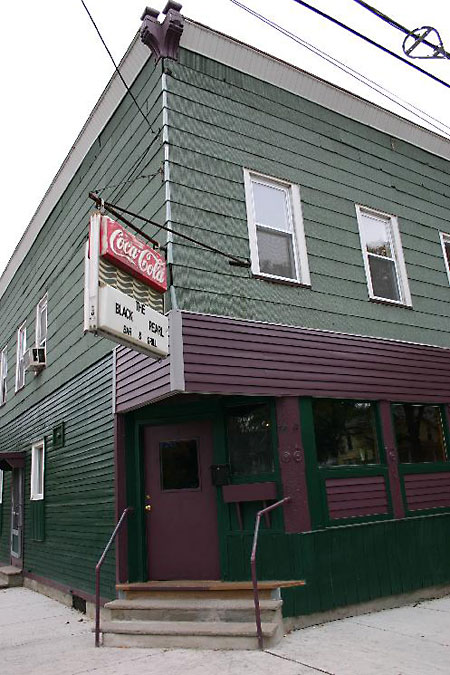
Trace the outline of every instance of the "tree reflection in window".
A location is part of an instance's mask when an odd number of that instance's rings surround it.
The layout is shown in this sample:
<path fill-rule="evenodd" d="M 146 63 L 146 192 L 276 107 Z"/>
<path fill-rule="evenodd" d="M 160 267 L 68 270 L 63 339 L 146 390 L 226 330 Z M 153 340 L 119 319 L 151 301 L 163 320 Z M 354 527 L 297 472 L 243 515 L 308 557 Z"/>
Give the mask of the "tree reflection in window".
<path fill-rule="evenodd" d="M 446 453 L 444 433 L 440 407 L 435 405 L 394 404 L 393 409 L 393 415 L 399 461 L 403 463 L 437 462 L 446 461 Z"/>
<path fill-rule="evenodd" d="M 354 465 L 379 463 L 379 458 L 374 409 L 373 404 L 368 402 L 355 402 L 343 400 L 319 399 L 313 401 L 314 424 L 317 455 L 319 464 L 328 466 L 339 465 Z"/>
<path fill-rule="evenodd" d="M 227 437 L 230 462 L 232 473 L 240 475 L 256 475 L 273 471 L 272 428 L 269 404 L 259 404 L 257 405 L 245 406 L 228 410 L 227 415 Z"/>

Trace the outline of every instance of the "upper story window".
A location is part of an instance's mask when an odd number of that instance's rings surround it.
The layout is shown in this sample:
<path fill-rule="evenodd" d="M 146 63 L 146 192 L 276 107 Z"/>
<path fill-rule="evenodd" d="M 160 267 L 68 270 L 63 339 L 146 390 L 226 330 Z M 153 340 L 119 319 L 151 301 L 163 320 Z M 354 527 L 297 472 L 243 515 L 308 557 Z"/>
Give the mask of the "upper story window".
<path fill-rule="evenodd" d="M 365 268 L 370 298 L 395 303 L 411 306 L 412 304 L 397 220 L 394 216 L 368 209 L 357 205 L 356 209 Z"/>
<path fill-rule="evenodd" d="M 30 496 L 31 500 L 42 500 L 44 497 L 44 478 L 45 456 L 45 445 L 44 441 L 40 441 L 32 446 L 31 469 L 31 494 Z"/>
<path fill-rule="evenodd" d="M 26 324 L 25 322 L 18 328 L 17 335 L 16 367 L 15 390 L 17 391 L 24 387 L 25 383 L 25 370 L 24 357 L 26 349 Z"/>
<path fill-rule="evenodd" d="M 450 235 L 445 233 L 440 232 L 440 235 L 443 252 L 446 269 L 448 277 L 450 284 Z"/>
<path fill-rule="evenodd" d="M 38 304 L 36 310 L 36 347 L 40 347 L 46 349 L 47 331 L 47 293 Z"/>
<path fill-rule="evenodd" d="M 445 435 L 441 409 L 439 405 L 411 404 L 394 404 L 392 408 L 394 425 L 399 461 L 403 463 L 443 462 L 447 459 Z"/>
<path fill-rule="evenodd" d="M 7 394 L 7 347 L 6 345 L 0 353 L 0 405 L 2 405 L 6 402 Z"/>
<path fill-rule="evenodd" d="M 255 275 L 259 275 L 274 279 L 289 281 L 309 285 L 310 281 L 301 208 L 300 195 L 298 186 L 244 170 L 244 178 L 252 271 Z"/>
<path fill-rule="evenodd" d="M 324 466 L 374 464 L 380 462 L 379 455 L 375 416 L 375 406 L 372 402 L 328 399 L 315 399 L 313 403 L 315 437 L 318 465 Z"/>

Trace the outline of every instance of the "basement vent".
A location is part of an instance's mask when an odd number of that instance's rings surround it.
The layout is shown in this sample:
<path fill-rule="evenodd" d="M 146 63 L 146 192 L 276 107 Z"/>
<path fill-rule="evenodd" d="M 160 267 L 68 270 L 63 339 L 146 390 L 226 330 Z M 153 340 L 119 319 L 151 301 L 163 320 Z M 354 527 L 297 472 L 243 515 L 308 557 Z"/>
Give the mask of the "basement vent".
<path fill-rule="evenodd" d="M 86 600 L 75 594 L 72 594 L 72 608 L 84 614 L 86 614 Z"/>

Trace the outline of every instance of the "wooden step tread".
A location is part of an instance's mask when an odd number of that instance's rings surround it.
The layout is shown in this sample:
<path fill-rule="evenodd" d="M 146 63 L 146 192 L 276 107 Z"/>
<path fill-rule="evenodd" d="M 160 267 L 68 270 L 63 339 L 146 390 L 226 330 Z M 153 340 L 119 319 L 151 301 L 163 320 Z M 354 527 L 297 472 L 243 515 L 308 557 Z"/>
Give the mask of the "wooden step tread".
<path fill-rule="evenodd" d="M 117 584 L 116 589 L 120 591 L 181 591 L 189 592 L 208 591 L 222 592 L 235 591 L 248 591 L 253 589 L 251 581 L 237 581 L 227 582 L 223 581 L 183 580 L 157 581 L 138 582 Z M 303 580 L 275 580 L 273 581 L 262 581 L 258 582 L 258 590 L 274 590 L 280 588 L 303 586 L 307 583 Z"/>
<path fill-rule="evenodd" d="M 201 622 L 179 621 L 128 621 L 114 621 L 104 622 L 101 627 L 101 632 L 107 634 L 144 635 L 149 635 L 220 636 L 242 636 L 254 637 L 256 633 L 255 623 L 239 622 Z M 262 622 L 263 636 L 268 637 L 274 635 L 279 626 L 275 623 Z"/>
<path fill-rule="evenodd" d="M 150 597 L 131 599 L 117 599 L 105 604 L 105 609 L 116 610 L 174 609 L 186 610 L 211 609 L 242 610 L 255 608 L 253 598 L 243 599 L 229 598 L 192 598 L 188 597 L 172 598 L 154 598 Z M 274 599 L 260 599 L 260 606 L 262 610 L 276 610 L 282 606 L 282 600 Z"/>

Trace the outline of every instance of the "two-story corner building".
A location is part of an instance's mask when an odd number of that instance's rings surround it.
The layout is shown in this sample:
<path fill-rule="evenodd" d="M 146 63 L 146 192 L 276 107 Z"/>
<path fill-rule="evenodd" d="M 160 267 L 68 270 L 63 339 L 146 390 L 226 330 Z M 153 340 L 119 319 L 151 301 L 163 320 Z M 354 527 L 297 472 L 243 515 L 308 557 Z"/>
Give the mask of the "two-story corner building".
<path fill-rule="evenodd" d="M 255 516 L 261 507 L 288 496 L 291 500 L 262 523 L 258 554 L 258 577 L 267 580 L 306 580 L 306 585 L 282 589 L 284 616 L 294 617 L 449 583 L 447 530 L 450 522 L 450 268 L 450 141 L 281 61 L 180 16 L 178 4 L 170 2 L 163 24 L 151 9 L 144 18 L 142 38 L 134 40 L 121 66 L 151 124 L 150 128 L 114 76 L 40 207 L 0 282 L 1 302 L 9 321 L 1 326 L 2 371 L 0 448 L 4 473 L 0 559 L 22 563 L 25 577 L 87 597 L 92 591 L 93 567 L 116 519 L 128 505 L 135 508 L 118 540 L 117 577 L 121 584 L 154 581 L 249 580 L 249 560 Z M 169 235 L 148 225 L 146 231 L 166 245 L 171 284 L 164 303 L 170 319 L 170 356 L 158 362 L 131 350 L 83 333 L 83 244 L 86 237 L 90 190 L 97 190 L 104 199 L 169 227 Z M 45 340 L 46 366 L 37 376 L 24 372 L 21 362 L 25 348 Z M 105 574 L 104 597 L 113 597 L 113 558 Z M 228 258 L 195 242 L 250 262 L 247 267 L 230 265 Z"/>

